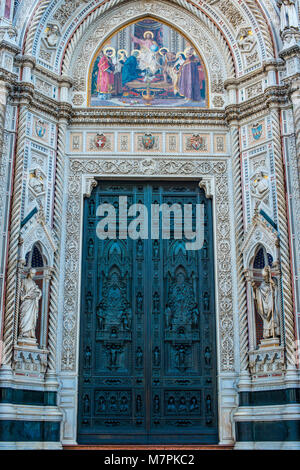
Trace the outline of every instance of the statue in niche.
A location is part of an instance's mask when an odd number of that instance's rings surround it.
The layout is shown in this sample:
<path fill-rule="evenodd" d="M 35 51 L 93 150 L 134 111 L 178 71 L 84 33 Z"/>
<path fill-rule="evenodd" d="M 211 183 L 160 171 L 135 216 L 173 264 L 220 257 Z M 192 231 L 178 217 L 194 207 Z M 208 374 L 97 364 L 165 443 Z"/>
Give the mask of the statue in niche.
<path fill-rule="evenodd" d="M 199 409 L 199 407 L 197 399 L 195 396 L 193 396 L 190 401 L 190 411 L 194 411 L 198 409 Z"/>
<path fill-rule="evenodd" d="M 171 396 L 171 398 L 170 396 L 168 400 L 167 411 L 170 412 L 176 412 L 176 409 L 175 400 L 173 396 Z"/>
<path fill-rule="evenodd" d="M 255 303 L 257 312 L 263 320 L 263 339 L 276 338 L 280 337 L 279 322 L 277 299 L 278 290 L 277 286 L 272 278 L 271 270 L 269 266 L 265 266 L 262 272 L 263 280 L 258 287 L 255 282 L 252 282 Z"/>
<path fill-rule="evenodd" d="M 153 244 L 153 259 L 155 260 L 159 259 L 159 247 L 158 242 L 156 239 Z"/>
<path fill-rule="evenodd" d="M 123 310 L 121 315 L 120 320 L 123 326 L 123 329 L 127 331 L 131 330 L 132 314 L 132 310 L 129 302 L 127 301 L 126 300 L 125 306 Z"/>
<path fill-rule="evenodd" d="M 110 401 L 110 409 L 113 411 L 117 411 L 117 400 L 115 396 L 111 396 Z"/>
<path fill-rule="evenodd" d="M 136 300 L 137 304 L 137 312 L 138 314 L 142 314 L 143 312 L 143 296 L 141 292 L 138 292 Z"/>
<path fill-rule="evenodd" d="M 154 409 L 155 413 L 158 413 L 160 409 L 160 400 L 158 395 L 155 395 L 154 400 Z"/>
<path fill-rule="evenodd" d="M 44 192 L 44 184 L 42 175 L 41 171 L 37 168 L 30 172 L 29 187 L 30 185 L 30 187 L 36 195 L 38 195 Z"/>
<path fill-rule="evenodd" d="M 143 363 L 143 351 L 141 347 L 139 345 L 136 351 L 136 366 L 138 367 L 142 367 Z"/>
<path fill-rule="evenodd" d="M 120 321 L 125 331 L 129 331 L 130 330 L 127 311 L 128 310 L 124 309 L 121 314 Z"/>
<path fill-rule="evenodd" d="M 91 366 L 91 350 L 90 346 L 86 346 L 84 358 L 85 358 L 85 367 L 88 368 Z"/>
<path fill-rule="evenodd" d="M 98 399 L 98 404 L 97 411 L 100 412 L 105 412 L 106 410 L 106 401 L 104 397 L 102 396 L 101 395 Z"/>
<path fill-rule="evenodd" d="M 169 304 L 167 303 L 166 305 L 165 314 L 166 328 L 170 329 L 171 331 L 172 327 L 172 312 Z"/>
<path fill-rule="evenodd" d="M 207 241 L 205 240 L 204 240 L 202 249 L 203 251 L 203 259 L 207 259 L 208 251 Z"/>
<path fill-rule="evenodd" d="M 136 400 L 136 412 L 139 413 L 141 412 L 142 408 L 142 400 L 141 395 L 137 395 Z"/>
<path fill-rule="evenodd" d="M 184 345 L 181 345 L 177 346 L 177 363 L 179 368 L 185 368 L 186 364 L 186 349 Z"/>
<path fill-rule="evenodd" d="M 137 243 L 137 256 L 138 258 L 142 258 L 143 256 L 143 243 L 141 239 L 139 239 Z"/>
<path fill-rule="evenodd" d="M 121 346 L 119 345 L 111 344 L 108 346 L 107 347 L 109 355 L 109 367 L 114 368 L 118 368 L 118 356 L 121 351 Z"/>
<path fill-rule="evenodd" d="M 156 367 L 160 365 L 160 350 L 158 346 L 157 345 L 154 349 L 153 354 L 153 358 L 154 366 L 156 366 Z"/>
<path fill-rule="evenodd" d="M 205 292 L 203 296 L 203 301 L 204 311 L 209 311 L 209 296 L 208 292 Z"/>
<path fill-rule="evenodd" d="M 97 307 L 96 318 L 97 316 L 97 324 L 98 330 L 104 330 L 105 328 L 105 314 L 103 308 L 103 302 L 100 302 L 98 306 Z"/>
<path fill-rule="evenodd" d="M 88 291 L 87 296 L 86 294 L 86 299 L 87 311 L 89 314 L 92 310 L 92 302 L 93 298 L 91 292 L 92 291 Z"/>
<path fill-rule="evenodd" d="M 90 400 L 88 395 L 86 394 L 83 398 L 83 404 L 84 414 L 88 414 L 90 411 Z"/>
<path fill-rule="evenodd" d="M 184 396 L 182 396 L 179 401 L 178 410 L 181 411 L 185 411 L 187 410 L 186 401 Z"/>
<path fill-rule="evenodd" d="M 92 258 L 94 254 L 94 242 L 91 238 L 88 243 L 88 257 Z"/>
<path fill-rule="evenodd" d="M 210 395 L 207 395 L 206 400 L 206 412 L 207 414 L 211 414 L 212 410 L 212 403 Z"/>
<path fill-rule="evenodd" d="M 207 346 L 205 350 L 204 356 L 205 362 L 206 365 L 209 366 L 211 362 L 211 352 L 209 347 Z"/>
<path fill-rule="evenodd" d="M 156 291 L 153 296 L 153 312 L 159 312 L 159 295 Z"/>
<path fill-rule="evenodd" d="M 35 331 L 38 317 L 39 309 L 39 301 L 42 295 L 42 292 L 34 281 L 33 278 L 36 272 L 33 268 L 27 274 L 26 278 L 22 281 L 21 294 L 20 318 L 19 331 L 19 339 L 26 338 L 36 340 Z"/>
<path fill-rule="evenodd" d="M 124 397 L 121 397 L 120 406 L 120 412 L 127 412 L 128 410 L 128 398 L 126 396 L 122 396 Z"/>
<path fill-rule="evenodd" d="M 196 302 L 191 312 L 192 325 L 194 328 L 198 328 L 199 324 L 199 316 L 200 316 L 198 308 L 198 304 Z"/>
<path fill-rule="evenodd" d="M 95 203 L 93 199 L 91 199 L 89 205 L 89 216 L 93 217 L 95 212 Z"/>
<path fill-rule="evenodd" d="M 280 0 L 278 1 L 278 5 L 280 8 L 280 31 L 282 32 L 286 29 L 295 28 L 293 29 L 298 29 L 299 25 L 298 17 L 295 2 L 295 0 Z"/>

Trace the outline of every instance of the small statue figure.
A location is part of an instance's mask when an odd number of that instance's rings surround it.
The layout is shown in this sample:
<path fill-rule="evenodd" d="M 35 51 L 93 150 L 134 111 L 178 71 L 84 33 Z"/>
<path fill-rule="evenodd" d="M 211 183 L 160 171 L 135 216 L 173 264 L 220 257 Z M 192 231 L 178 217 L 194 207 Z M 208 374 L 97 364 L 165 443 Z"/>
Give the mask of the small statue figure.
<path fill-rule="evenodd" d="M 185 367 L 186 353 L 185 347 L 184 345 L 180 345 L 177 352 L 177 356 L 178 366 L 181 367 Z"/>
<path fill-rule="evenodd" d="M 257 287 L 255 282 L 252 282 L 255 303 L 257 312 L 263 320 L 263 339 L 276 338 L 280 337 L 279 322 L 277 304 L 277 287 L 272 277 L 270 266 L 266 266 L 263 270 L 262 274 L 263 276 L 263 280 L 259 286 Z"/>
<path fill-rule="evenodd" d="M 209 296 L 208 292 L 205 292 L 203 296 L 203 301 L 204 311 L 209 311 Z"/>
<path fill-rule="evenodd" d="M 92 258 L 94 254 L 94 242 L 91 238 L 88 243 L 88 257 Z"/>
<path fill-rule="evenodd" d="M 132 311 L 130 303 L 127 300 L 126 308 L 127 312 L 127 317 L 129 331 L 131 329 L 132 317 Z"/>
<path fill-rule="evenodd" d="M 119 347 L 116 345 L 114 345 L 112 344 L 109 349 L 110 353 L 110 366 L 117 366 L 117 361 L 118 357 Z"/>
<path fill-rule="evenodd" d="M 158 242 L 156 239 L 153 244 L 153 259 L 157 260 L 158 258 L 159 260 L 159 247 Z"/>
<path fill-rule="evenodd" d="M 121 316 L 120 320 L 122 325 L 123 325 L 123 329 L 126 331 L 129 331 L 129 324 L 128 320 L 127 313 L 126 309 L 124 309 L 121 315 Z"/>
<path fill-rule="evenodd" d="M 90 346 L 86 346 L 85 353 L 85 368 L 89 368 L 91 365 L 91 350 Z"/>
<path fill-rule="evenodd" d="M 92 310 L 92 301 L 93 297 L 92 296 L 91 291 L 88 291 L 87 296 L 86 294 L 86 299 L 87 311 L 89 314 Z"/>
<path fill-rule="evenodd" d="M 185 397 L 182 396 L 179 401 L 179 403 L 178 410 L 181 411 L 186 411 L 187 409 Z"/>
<path fill-rule="evenodd" d="M 96 314 L 97 318 L 97 322 L 98 330 L 104 330 L 105 328 L 105 316 L 103 308 L 103 302 L 100 302 L 98 306 L 97 305 L 97 310 Z"/>
<path fill-rule="evenodd" d="M 299 24 L 297 12 L 295 2 L 295 0 L 280 0 L 278 1 L 278 5 L 280 8 L 280 32 L 282 32 L 286 29 L 288 29 L 293 28 L 297 30 L 299 28 Z"/>
<path fill-rule="evenodd" d="M 170 396 L 168 400 L 167 411 L 170 412 L 175 412 L 176 410 L 175 400 L 173 396 L 171 396 L 171 398 Z"/>
<path fill-rule="evenodd" d="M 211 361 L 211 355 L 210 348 L 208 347 L 206 347 L 204 355 L 205 363 L 208 367 L 210 365 Z"/>
<path fill-rule="evenodd" d="M 157 345 L 154 349 L 153 354 L 153 358 L 154 366 L 156 366 L 156 367 L 160 365 L 160 351 Z"/>
<path fill-rule="evenodd" d="M 141 412 L 142 408 L 142 402 L 141 395 L 137 395 L 136 400 L 136 412 L 139 413 Z"/>
<path fill-rule="evenodd" d="M 143 363 L 143 352 L 141 347 L 139 345 L 136 351 L 136 366 L 138 367 L 142 367 Z"/>
<path fill-rule="evenodd" d="M 170 331 L 172 328 L 172 312 L 169 303 L 166 304 L 165 315 L 166 326 Z"/>
<path fill-rule="evenodd" d="M 117 401 L 115 396 L 111 396 L 110 401 L 110 409 L 113 411 L 117 411 Z"/>
<path fill-rule="evenodd" d="M 21 293 L 20 320 L 19 331 L 19 338 L 27 338 L 36 339 L 35 332 L 38 317 L 39 305 L 39 301 L 42 295 L 42 292 L 37 285 L 33 280 L 36 271 L 31 268 L 26 277 L 22 282 Z"/>
<path fill-rule="evenodd" d="M 102 396 L 100 396 L 98 400 L 98 404 L 97 411 L 100 412 L 105 412 L 106 410 L 106 401 L 104 397 Z"/>
<path fill-rule="evenodd" d="M 159 295 L 156 291 L 153 296 L 153 312 L 159 312 Z"/>
<path fill-rule="evenodd" d="M 207 414 L 211 414 L 212 410 L 212 404 L 210 395 L 207 395 L 206 400 L 206 412 Z"/>
<path fill-rule="evenodd" d="M 122 396 L 124 397 L 121 397 L 120 406 L 120 412 L 127 412 L 128 410 L 128 398 L 126 396 Z"/>
<path fill-rule="evenodd" d="M 194 328 L 198 328 L 199 324 L 199 314 L 198 305 L 199 304 L 195 303 L 193 308 L 191 312 L 191 315 L 192 325 Z"/>
<path fill-rule="evenodd" d="M 90 403 L 89 396 L 86 394 L 83 399 L 83 404 L 84 414 L 88 414 L 90 410 Z"/>
<path fill-rule="evenodd" d="M 137 243 L 137 258 L 142 258 L 143 256 L 143 243 L 141 239 L 139 239 Z"/>
<path fill-rule="evenodd" d="M 159 396 L 157 395 L 155 395 L 154 400 L 154 409 L 155 413 L 158 413 L 160 409 L 160 403 Z"/>
<path fill-rule="evenodd" d="M 89 205 L 89 216 L 93 217 L 95 212 L 95 203 L 93 199 L 91 199 Z"/>
<path fill-rule="evenodd" d="M 190 401 L 190 411 L 194 411 L 198 409 L 199 409 L 199 407 L 197 399 L 195 396 L 193 396 Z"/>
<path fill-rule="evenodd" d="M 137 297 L 137 313 L 140 314 L 143 312 L 143 296 L 141 292 L 138 292 Z"/>

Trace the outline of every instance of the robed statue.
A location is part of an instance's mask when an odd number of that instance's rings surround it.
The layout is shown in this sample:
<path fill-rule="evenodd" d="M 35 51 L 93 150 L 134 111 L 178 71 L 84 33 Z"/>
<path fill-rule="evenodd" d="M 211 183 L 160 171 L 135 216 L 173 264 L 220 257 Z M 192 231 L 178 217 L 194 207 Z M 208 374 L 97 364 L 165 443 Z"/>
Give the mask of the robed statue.
<path fill-rule="evenodd" d="M 280 337 L 279 322 L 277 302 L 277 286 L 272 278 L 271 271 L 269 265 L 263 269 L 263 280 L 259 286 L 257 286 L 254 281 L 252 284 L 257 313 L 259 314 L 263 321 L 263 338 L 265 339 L 272 338 Z"/>
<path fill-rule="evenodd" d="M 27 273 L 26 278 L 22 281 L 21 294 L 20 317 L 19 334 L 19 338 L 25 338 L 36 339 L 35 332 L 38 317 L 39 305 L 39 301 L 42 295 L 41 291 L 33 279 L 36 271 L 32 269 Z"/>
<path fill-rule="evenodd" d="M 299 24 L 296 3 L 295 5 L 295 0 L 280 0 L 278 1 L 278 5 L 280 8 L 280 30 L 282 33 L 285 29 L 289 29 L 292 28 L 297 29 L 299 28 Z"/>

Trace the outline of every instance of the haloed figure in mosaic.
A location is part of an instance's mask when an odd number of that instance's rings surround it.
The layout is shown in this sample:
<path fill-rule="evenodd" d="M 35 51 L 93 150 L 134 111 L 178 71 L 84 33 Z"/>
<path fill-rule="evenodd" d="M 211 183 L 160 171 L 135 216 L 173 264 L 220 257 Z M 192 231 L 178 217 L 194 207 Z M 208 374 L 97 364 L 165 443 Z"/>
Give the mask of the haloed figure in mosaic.
<path fill-rule="evenodd" d="M 203 64 L 196 50 L 181 34 L 164 24 L 149 19 L 136 22 L 130 26 L 125 27 L 112 37 L 101 49 L 94 62 L 91 79 L 91 93 L 90 102 L 91 106 L 177 106 L 189 106 L 206 107 L 207 103 L 205 74 Z M 122 49 L 118 48 L 121 43 Z M 181 47 L 175 46 L 180 43 Z"/>

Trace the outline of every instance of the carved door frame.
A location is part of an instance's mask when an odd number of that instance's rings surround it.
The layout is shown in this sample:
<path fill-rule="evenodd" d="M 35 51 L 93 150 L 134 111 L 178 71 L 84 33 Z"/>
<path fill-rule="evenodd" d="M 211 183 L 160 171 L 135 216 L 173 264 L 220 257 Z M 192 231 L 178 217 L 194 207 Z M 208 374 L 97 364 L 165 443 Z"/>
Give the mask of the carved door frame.
<path fill-rule="evenodd" d="M 61 285 L 59 308 L 60 316 L 59 324 L 63 327 L 59 333 L 60 369 L 59 375 L 60 385 L 60 406 L 64 414 L 62 429 L 62 444 L 76 444 L 77 428 L 77 399 L 78 387 L 80 315 L 83 208 L 84 197 L 89 197 L 98 180 L 104 179 L 125 180 L 153 180 L 157 179 L 174 180 L 192 180 L 199 179 L 199 184 L 205 191 L 206 197 L 212 198 L 214 262 L 216 321 L 217 372 L 219 440 L 220 444 L 232 444 L 234 440 L 234 429 L 231 417 L 234 409 L 237 405 L 237 394 L 235 388 L 236 370 L 235 323 L 233 292 L 234 274 L 232 270 L 234 258 L 233 250 L 234 244 L 234 236 L 230 212 L 232 197 L 229 187 L 231 165 L 229 158 L 188 158 L 154 157 L 148 158 L 143 156 L 130 158 L 105 157 L 101 155 L 93 158 L 69 157 L 68 184 L 65 195 L 65 205 L 63 238 Z"/>

